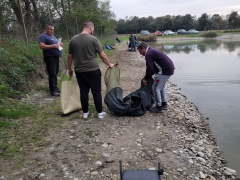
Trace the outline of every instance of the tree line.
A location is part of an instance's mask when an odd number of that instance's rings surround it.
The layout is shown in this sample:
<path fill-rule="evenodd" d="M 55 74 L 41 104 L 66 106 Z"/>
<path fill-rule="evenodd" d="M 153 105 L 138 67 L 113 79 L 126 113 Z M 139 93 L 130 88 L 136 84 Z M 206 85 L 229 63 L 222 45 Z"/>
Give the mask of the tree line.
<path fill-rule="evenodd" d="M 160 17 L 154 18 L 152 16 L 140 18 L 136 16 L 124 19 L 116 20 L 116 16 L 110 9 L 110 0 L 100 1 L 102 0 L 0 0 L 0 34 L 4 35 L 8 35 L 16 37 L 24 37 L 30 39 L 36 39 L 41 32 L 42 33 L 47 22 L 55 25 L 55 35 L 58 37 L 62 37 L 65 39 L 69 39 L 74 35 L 78 33 L 82 30 L 82 25 L 84 21 L 89 20 L 93 21 L 95 25 L 95 34 L 98 36 L 104 36 L 116 33 L 119 34 L 134 33 L 138 33 L 142 30 L 147 30 L 154 33 L 156 29 L 162 31 L 168 29 L 175 31 L 182 28 L 187 30 L 193 28 L 201 31 L 208 27 L 215 30 L 222 29 L 229 27 L 233 28 L 240 27 L 240 17 L 238 12 L 233 11 L 229 14 L 225 16 L 223 15 L 215 14 L 211 16 L 204 13 L 198 18 L 189 14 L 182 16 L 181 15 L 175 16 L 168 15 Z"/>
<path fill-rule="evenodd" d="M 114 19 L 115 17 L 114 13 L 110 10 L 110 0 L 103 1 L 97 0 L 0 0 L 0 33 L 3 35 L 10 35 L 17 36 L 20 34 L 23 38 L 25 33 L 29 39 L 35 38 L 43 31 L 45 26 L 48 23 L 54 24 L 55 28 L 55 32 L 56 36 L 60 36 L 66 39 L 70 38 L 74 35 L 82 30 L 82 25 L 84 21 L 89 20 L 93 21 L 96 26 L 95 28 L 95 32 L 100 35 L 106 34 L 114 31 L 115 26 L 116 22 Z"/>
<path fill-rule="evenodd" d="M 120 34 L 126 34 L 133 33 L 137 34 L 142 30 L 147 30 L 151 32 L 155 32 L 157 30 L 163 31 L 168 30 L 168 29 L 176 32 L 179 29 L 186 29 L 184 30 L 195 29 L 202 31 L 206 29 L 206 28 L 210 29 L 219 30 L 227 28 L 236 28 L 240 27 L 240 17 L 237 11 L 232 11 L 231 13 L 225 16 L 223 15 L 215 14 L 211 16 L 204 13 L 198 18 L 189 14 L 187 14 L 183 16 L 179 15 L 175 16 L 168 15 L 160 17 L 154 18 L 152 16 L 140 18 L 136 16 L 124 19 L 121 19 L 117 21 L 116 27 L 116 31 Z"/>

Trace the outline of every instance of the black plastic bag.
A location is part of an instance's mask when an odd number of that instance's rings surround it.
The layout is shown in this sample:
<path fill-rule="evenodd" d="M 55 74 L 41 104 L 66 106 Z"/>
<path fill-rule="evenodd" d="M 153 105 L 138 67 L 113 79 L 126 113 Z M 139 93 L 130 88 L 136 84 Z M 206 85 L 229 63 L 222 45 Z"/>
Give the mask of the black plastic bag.
<path fill-rule="evenodd" d="M 105 94 L 104 103 L 107 105 L 108 109 L 116 115 L 121 116 L 125 115 L 132 116 L 140 116 L 142 115 L 151 107 L 154 102 L 152 89 L 153 79 L 149 80 L 148 81 L 147 85 L 143 85 L 141 81 L 141 87 L 135 91 L 123 98 L 123 91 L 119 83 L 120 79 L 120 71 L 118 67 L 114 67 L 113 69 L 108 68 L 105 74 L 105 83 L 107 87 L 106 96 Z"/>

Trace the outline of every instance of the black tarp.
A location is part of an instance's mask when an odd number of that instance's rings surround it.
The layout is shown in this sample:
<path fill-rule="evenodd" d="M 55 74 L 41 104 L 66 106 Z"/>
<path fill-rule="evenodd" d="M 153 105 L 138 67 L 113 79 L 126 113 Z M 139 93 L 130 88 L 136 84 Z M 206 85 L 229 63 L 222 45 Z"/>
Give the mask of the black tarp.
<path fill-rule="evenodd" d="M 116 115 L 121 116 L 125 115 L 132 116 L 139 116 L 145 114 L 146 110 L 147 110 L 151 107 L 154 102 L 153 98 L 152 89 L 153 79 L 149 80 L 148 81 L 147 85 L 143 85 L 142 82 L 140 88 L 123 98 L 123 91 L 119 83 L 120 79 L 120 70 L 117 66 L 112 69 L 108 68 L 105 74 L 105 78 L 104 78 L 107 89 L 106 90 L 106 94 L 104 99 L 104 103 L 107 105 L 108 109 Z"/>

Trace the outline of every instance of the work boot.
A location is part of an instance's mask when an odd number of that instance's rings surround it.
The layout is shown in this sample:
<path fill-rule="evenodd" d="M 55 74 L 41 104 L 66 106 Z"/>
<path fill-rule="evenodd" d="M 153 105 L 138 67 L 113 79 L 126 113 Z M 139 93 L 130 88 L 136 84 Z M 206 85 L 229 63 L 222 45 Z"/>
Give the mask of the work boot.
<path fill-rule="evenodd" d="M 163 110 L 167 110 L 168 104 L 167 106 L 167 102 L 162 102 L 162 108 Z"/>
<path fill-rule="evenodd" d="M 148 110 L 151 112 L 156 113 L 162 113 L 162 106 L 154 106 L 156 107 L 152 107 Z"/>

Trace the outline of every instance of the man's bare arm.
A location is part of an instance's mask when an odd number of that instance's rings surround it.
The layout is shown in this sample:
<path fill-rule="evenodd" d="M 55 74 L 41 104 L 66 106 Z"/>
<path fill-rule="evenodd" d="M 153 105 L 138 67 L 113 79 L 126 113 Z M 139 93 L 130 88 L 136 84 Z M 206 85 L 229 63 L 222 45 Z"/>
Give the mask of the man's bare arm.
<path fill-rule="evenodd" d="M 107 56 L 104 51 L 103 51 L 99 53 L 99 55 L 102 61 L 111 68 L 114 68 L 114 64 L 112 62 L 111 64 Z"/>
<path fill-rule="evenodd" d="M 68 72 L 69 76 L 73 76 L 72 63 L 72 54 L 68 54 Z"/>
<path fill-rule="evenodd" d="M 60 47 L 58 45 L 58 44 L 47 45 L 44 43 L 40 42 L 39 45 L 42 50 L 46 50 L 56 48 Z"/>

